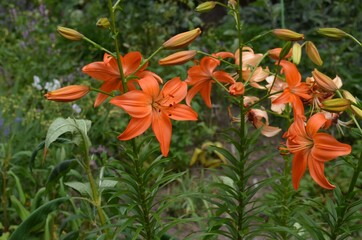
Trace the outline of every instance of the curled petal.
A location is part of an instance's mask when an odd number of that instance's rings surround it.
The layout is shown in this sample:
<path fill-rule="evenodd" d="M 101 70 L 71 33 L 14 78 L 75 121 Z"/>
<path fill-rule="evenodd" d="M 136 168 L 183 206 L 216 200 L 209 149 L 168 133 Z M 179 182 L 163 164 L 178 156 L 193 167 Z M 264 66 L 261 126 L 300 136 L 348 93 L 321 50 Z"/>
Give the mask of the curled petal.
<path fill-rule="evenodd" d="M 337 157 L 347 155 L 351 153 L 351 146 L 340 142 L 330 135 L 325 133 L 316 133 L 314 137 L 314 145 L 311 152 L 314 159 L 318 161 L 323 162 L 329 161 Z"/>
<path fill-rule="evenodd" d="M 154 111 L 152 119 L 152 128 L 155 135 L 160 144 L 162 155 L 166 157 L 168 155 L 170 144 L 172 132 L 172 125 L 170 120 L 168 116 L 163 112 L 158 112 Z"/>
<path fill-rule="evenodd" d="M 140 65 L 142 58 L 142 56 L 140 52 L 129 52 L 123 57 L 121 57 L 122 66 L 123 70 L 125 76 L 128 76 L 136 71 L 136 70 Z M 146 65 L 142 67 L 144 68 L 147 67 Z M 140 69 L 141 72 L 144 69 Z"/>
<path fill-rule="evenodd" d="M 206 83 L 201 83 L 203 84 L 195 84 L 187 93 L 186 97 L 185 101 L 186 99 L 186 104 L 189 105 L 190 105 L 191 100 L 192 100 L 197 93 L 202 89 L 205 84 Z M 211 103 L 209 107 L 211 108 Z"/>
<path fill-rule="evenodd" d="M 143 91 L 154 99 L 158 96 L 160 91 L 159 84 L 156 79 L 151 76 L 147 76 L 137 81 Z"/>
<path fill-rule="evenodd" d="M 299 183 L 305 172 L 307 167 L 307 158 L 306 154 L 308 154 L 308 152 L 304 151 L 300 151 L 295 154 L 292 163 L 292 181 L 294 189 L 297 190 L 299 187 Z"/>
<path fill-rule="evenodd" d="M 115 90 L 123 90 L 122 87 L 121 82 L 117 80 L 112 80 L 114 81 L 108 81 L 103 83 L 103 84 L 100 88 L 102 91 L 110 93 Z M 105 101 L 109 96 L 105 94 L 99 93 L 98 94 L 95 101 L 94 106 L 95 107 L 97 107 Z"/>
<path fill-rule="evenodd" d="M 200 91 L 200 94 L 204 101 L 206 105 L 207 105 L 210 109 L 212 105 L 211 100 L 211 91 L 212 83 L 214 82 L 210 81 L 204 84 L 203 85 Z"/>
<path fill-rule="evenodd" d="M 326 189 L 334 189 L 335 187 L 335 186 L 329 183 L 324 174 L 324 162 L 314 161 L 310 158 L 308 160 L 308 165 L 310 174 L 313 179 L 317 184 Z"/>
<path fill-rule="evenodd" d="M 170 118 L 174 120 L 189 120 L 193 121 L 197 120 L 198 115 L 197 114 L 192 108 L 183 104 L 178 104 L 174 106 L 167 109 L 167 111 L 166 111 L 169 117 Z"/>
<path fill-rule="evenodd" d="M 278 134 L 281 130 L 281 128 L 267 125 L 264 124 L 261 131 L 262 135 L 266 136 L 267 137 L 272 137 Z"/>
<path fill-rule="evenodd" d="M 228 83 L 232 84 L 236 82 L 235 81 L 233 77 L 232 77 L 227 73 L 223 71 L 216 71 L 213 73 L 213 77 L 219 81 L 219 82 Z"/>
<path fill-rule="evenodd" d="M 121 140 L 129 140 L 140 135 L 146 131 L 149 127 L 151 124 L 152 115 L 150 114 L 143 118 L 132 118 L 129 123 L 127 127 L 123 133 L 118 136 L 118 139 Z"/>
<path fill-rule="evenodd" d="M 122 95 L 115 97 L 110 100 L 110 103 L 124 109 L 124 110 L 134 118 L 143 118 L 151 114 L 152 110 L 152 97 L 143 92 L 139 90 L 133 90 Z"/>
<path fill-rule="evenodd" d="M 163 82 L 162 78 L 160 76 L 153 72 L 146 70 L 139 72 L 134 75 L 140 78 L 143 78 L 147 76 L 151 76 L 155 78 L 158 82 L 158 83 L 162 84 Z"/>
<path fill-rule="evenodd" d="M 162 89 L 160 95 L 161 99 L 163 97 L 162 104 L 166 106 L 181 102 L 186 96 L 187 92 L 187 83 L 182 81 L 179 77 L 175 77 L 167 82 Z"/>
<path fill-rule="evenodd" d="M 223 59 L 228 58 L 234 58 L 234 54 L 230 52 L 220 52 L 213 54 L 213 56 Z"/>
<path fill-rule="evenodd" d="M 326 122 L 327 121 L 324 114 L 322 113 L 316 113 L 318 114 L 314 114 L 308 121 L 306 125 L 306 131 L 308 135 L 308 136 L 312 138 L 317 132 Z"/>
<path fill-rule="evenodd" d="M 105 62 L 93 62 L 83 67 L 82 70 L 85 74 L 89 75 L 89 76 L 98 80 L 107 81 L 115 80 L 120 78 L 120 74 L 119 73 L 118 68 L 108 67 L 110 66 L 103 63 Z"/>
<path fill-rule="evenodd" d="M 220 63 L 220 61 L 214 58 L 210 57 L 205 57 L 201 59 L 200 65 L 201 71 L 205 73 L 208 76 L 212 76 L 212 74 L 215 69 Z"/>
<path fill-rule="evenodd" d="M 288 61 L 283 60 L 281 61 L 280 62 L 280 66 L 282 66 L 282 68 L 285 74 L 286 79 L 286 83 L 287 81 L 289 87 L 292 88 L 298 85 L 301 81 L 301 76 L 295 64 L 292 63 Z"/>

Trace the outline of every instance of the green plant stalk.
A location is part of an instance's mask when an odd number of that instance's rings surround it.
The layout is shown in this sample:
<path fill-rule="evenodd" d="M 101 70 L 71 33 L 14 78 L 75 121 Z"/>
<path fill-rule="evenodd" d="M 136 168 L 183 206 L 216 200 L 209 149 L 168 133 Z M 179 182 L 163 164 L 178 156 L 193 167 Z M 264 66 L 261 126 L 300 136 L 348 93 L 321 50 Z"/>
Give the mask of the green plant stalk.
<path fill-rule="evenodd" d="M 338 239 L 340 228 L 343 223 L 343 222 L 347 207 L 348 207 L 349 201 L 353 196 L 352 192 L 353 192 L 354 189 L 359 175 L 362 170 L 362 153 L 361 151 L 357 166 L 354 170 L 354 172 L 350 183 L 349 188 L 341 205 L 338 206 L 342 208 L 340 212 L 341 212 L 340 217 L 339 215 L 336 223 L 331 231 L 331 240 L 335 240 Z"/>
<path fill-rule="evenodd" d="M 244 221 L 245 207 L 244 197 L 245 187 L 245 181 L 244 177 L 245 173 L 245 148 L 243 142 L 245 138 L 245 117 L 244 100 L 244 96 L 242 95 L 239 102 L 241 120 L 240 123 L 240 142 L 238 152 L 239 150 L 239 179 L 237 184 L 239 193 L 238 196 L 238 204 L 237 209 L 238 213 L 237 226 L 238 234 L 237 239 L 239 240 L 243 239 L 242 233 L 244 226 L 243 219 Z M 240 11 L 240 1 L 238 0 L 236 7 L 236 18 L 237 24 L 236 22 L 238 38 L 239 52 L 239 66 L 238 68 L 239 78 L 242 78 L 242 48 L 243 48 L 241 32 Z"/>
<path fill-rule="evenodd" d="M 88 38 L 84 36 L 83 35 L 83 39 L 91 44 L 97 48 L 105 52 L 106 52 L 114 57 L 117 57 L 113 54 L 115 53 L 113 53 L 107 49 L 103 47 L 97 43 Z"/>
<path fill-rule="evenodd" d="M 89 181 L 92 193 L 93 200 L 92 202 L 95 207 L 96 207 L 100 222 L 101 223 L 101 227 L 104 227 L 106 224 L 106 216 L 101 206 L 101 197 L 99 194 L 98 189 L 95 183 L 95 181 L 92 174 L 90 166 L 90 159 L 88 151 L 88 147 L 84 146 L 84 160 L 83 166 L 86 172 L 88 180 Z M 106 234 L 105 239 L 109 239 L 110 234 L 107 228 L 106 229 L 105 227 L 104 232 Z"/>
<path fill-rule="evenodd" d="M 165 48 L 162 46 L 160 47 L 156 50 L 147 58 L 143 61 L 140 65 L 130 76 L 134 75 L 136 73 L 146 64 L 157 54 L 162 50 Z"/>
<path fill-rule="evenodd" d="M 111 18 L 111 30 L 113 35 L 116 51 L 116 55 L 115 57 L 117 61 L 117 63 L 121 78 L 123 90 L 124 93 L 128 91 L 127 85 L 127 81 L 124 74 L 122 65 L 120 57 L 120 53 L 118 39 L 118 32 L 116 29 L 115 20 L 115 16 L 114 11 L 115 13 L 115 8 L 113 8 L 112 0 L 108 0 L 108 5 Z"/>
<path fill-rule="evenodd" d="M 362 42 L 361 42 L 354 37 L 350 34 L 347 34 L 347 36 L 357 43 L 359 46 L 362 46 Z"/>
<path fill-rule="evenodd" d="M 281 24 L 282 28 L 285 28 L 285 16 L 284 12 L 285 14 L 284 0 L 281 0 L 280 4 L 281 18 Z"/>
<path fill-rule="evenodd" d="M 10 151 L 10 147 L 4 147 L 8 149 L 6 152 L 1 171 L 2 175 L 2 195 L 1 199 L 3 215 L 3 219 L 2 223 L 3 227 L 3 231 L 4 233 L 9 232 L 9 225 L 10 227 L 8 211 L 7 205 L 8 206 L 7 186 L 7 182 L 8 176 L 7 172 L 11 157 Z"/>
<path fill-rule="evenodd" d="M 151 225 L 150 212 L 149 208 L 147 206 L 147 201 L 148 197 L 146 193 L 145 182 L 143 181 L 142 170 L 143 166 L 141 160 L 140 162 L 137 156 L 136 158 L 132 158 L 132 161 L 136 171 L 135 170 L 136 175 L 134 176 L 137 181 L 138 185 L 138 189 L 137 190 L 139 199 L 138 200 L 141 206 L 142 210 L 143 216 L 138 216 L 143 220 L 142 223 L 144 228 L 145 238 L 147 240 L 154 240 L 155 238 L 154 233 L 151 229 Z M 131 139 L 131 143 L 132 141 L 133 151 L 136 156 L 137 149 L 136 146 L 135 139 Z"/>

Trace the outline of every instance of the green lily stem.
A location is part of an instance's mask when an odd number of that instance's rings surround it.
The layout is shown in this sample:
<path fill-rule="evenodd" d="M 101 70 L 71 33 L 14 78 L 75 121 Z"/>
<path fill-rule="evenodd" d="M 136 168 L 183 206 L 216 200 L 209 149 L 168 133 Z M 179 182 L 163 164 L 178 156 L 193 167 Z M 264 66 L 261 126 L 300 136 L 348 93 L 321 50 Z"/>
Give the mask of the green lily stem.
<path fill-rule="evenodd" d="M 131 139 L 132 149 L 133 147 L 133 153 L 135 154 L 135 158 L 132 158 L 132 162 L 134 166 L 135 170 L 135 174 L 133 177 L 138 180 L 137 181 L 138 185 L 137 184 L 138 202 L 140 204 L 142 211 L 143 216 L 139 216 L 141 224 L 142 224 L 144 228 L 145 238 L 147 240 L 154 240 L 155 238 L 154 233 L 151 228 L 151 225 L 150 210 L 147 206 L 147 199 L 150 199 L 147 195 L 146 187 L 146 183 L 144 181 L 142 170 L 143 166 L 136 153 L 137 153 L 137 146 L 135 140 L 136 139 Z"/>
<path fill-rule="evenodd" d="M 343 223 L 348 205 L 351 198 L 353 198 L 353 194 L 352 193 L 356 184 L 359 175 L 362 170 L 362 151 L 358 160 L 358 164 L 354 171 L 349 187 L 348 192 L 346 193 L 342 203 L 342 204 L 338 206 L 341 207 L 340 214 L 338 218 L 336 223 L 331 230 L 331 235 L 330 240 L 334 240 L 338 239 L 340 228 Z"/>
<path fill-rule="evenodd" d="M 105 52 L 106 52 L 111 55 L 111 56 L 116 57 L 112 52 L 98 44 L 90 39 L 84 36 L 83 39 L 91 44 L 97 48 Z"/>
<path fill-rule="evenodd" d="M 237 229 L 238 234 L 237 239 L 240 240 L 244 237 L 240 234 L 243 232 L 244 224 L 243 219 L 244 221 L 245 207 L 245 198 L 243 194 L 245 191 L 245 175 L 244 177 L 245 169 L 245 163 L 246 159 L 245 154 L 245 148 L 243 143 L 245 136 L 245 123 L 244 100 L 244 96 L 242 95 L 239 102 L 241 120 L 240 123 L 240 142 L 238 152 L 239 150 L 239 164 L 238 168 L 239 174 L 239 179 L 237 184 L 239 193 L 238 197 L 237 216 L 238 214 L 237 223 Z M 242 50 L 243 46 L 242 41 L 242 37 L 241 33 L 242 29 L 240 18 L 240 2 L 241 1 L 237 0 L 236 10 L 236 22 L 238 38 L 239 52 L 239 66 L 238 68 L 239 78 L 242 78 Z"/>
<path fill-rule="evenodd" d="M 8 173 L 8 169 L 10 162 L 11 156 L 10 151 L 10 147 L 4 147 L 9 149 L 4 152 L 6 152 L 5 156 L 3 160 L 3 163 L 1 171 L 2 179 L 2 193 L 1 202 L 3 214 L 3 221 L 2 219 L 3 231 L 4 233 L 9 232 L 10 222 L 9 224 L 8 205 L 8 198 L 7 191 L 8 185 L 7 187 Z"/>
<path fill-rule="evenodd" d="M 113 5 L 112 9 L 113 13 L 116 9 L 118 5 L 122 0 L 117 0 L 117 2 Z"/>
<path fill-rule="evenodd" d="M 96 92 L 101 93 L 107 95 L 111 97 L 112 97 L 116 96 L 112 93 L 109 93 L 101 90 L 97 88 L 90 87 L 90 90 Z"/>
<path fill-rule="evenodd" d="M 258 39 L 263 37 L 273 32 L 271 31 L 273 30 L 268 30 L 270 31 L 265 32 L 254 37 L 250 40 L 245 42 L 244 45 L 246 45 L 250 43 L 250 42 L 254 42 L 255 40 L 259 40 Z"/>
<path fill-rule="evenodd" d="M 142 68 L 157 54 L 162 50 L 165 48 L 162 46 L 160 47 L 152 53 L 149 57 L 145 59 L 135 71 L 131 74 L 129 75 L 131 76 L 135 74 L 137 72 Z"/>
<path fill-rule="evenodd" d="M 357 43 L 359 46 L 362 46 L 362 43 L 354 37 L 352 36 L 353 35 L 347 34 L 347 36 Z"/>
<path fill-rule="evenodd" d="M 360 156 L 358 162 L 358 164 L 356 168 L 355 167 L 354 171 L 349 187 L 347 194 L 348 197 L 352 192 L 353 191 L 359 175 L 362 170 L 362 153 L 361 151 Z"/>
<path fill-rule="evenodd" d="M 116 28 L 115 19 L 115 12 L 113 7 L 112 0 L 108 0 L 108 4 L 111 20 L 111 30 L 113 35 L 116 51 L 116 55 L 115 57 L 117 61 L 117 63 L 121 78 L 123 90 L 124 93 L 128 91 L 127 86 L 127 81 L 124 74 L 122 65 L 120 57 L 120 53 L 118 39 L 118 34 L 119 34 Z"/>
<path fill-rule="evenodd" d="M 276 92 L 267 94 L 261 98 L 256 102 L 250 105 L 246 108 L 244 109 L 247 111 L 249 110 L 254 106 L 258 104 L 268 98 L 273 95 L 279 94 L 280 93 L 284 91 L 278 91 Z"/>
<path fill-rule="evenodd" d="M 100 222 L 102 228 L 106 226 L 106 216 L 101 206 L 101 197 L 99 194 L 98 189 L 95 183 L 95 181 L 92 174 L 90 166 L 90 159 L 89 155 L 88 150 L 89 149 L 85 148 L 84 153 L 84 161 L 83 166 L 86 172 L 88 179 L 91 188 L 93 201 L 92 202 L 95 207 L 96 207 Z M 109 231 L 106 227 L 104 230 L 106 240 L 109 239 Z"/>

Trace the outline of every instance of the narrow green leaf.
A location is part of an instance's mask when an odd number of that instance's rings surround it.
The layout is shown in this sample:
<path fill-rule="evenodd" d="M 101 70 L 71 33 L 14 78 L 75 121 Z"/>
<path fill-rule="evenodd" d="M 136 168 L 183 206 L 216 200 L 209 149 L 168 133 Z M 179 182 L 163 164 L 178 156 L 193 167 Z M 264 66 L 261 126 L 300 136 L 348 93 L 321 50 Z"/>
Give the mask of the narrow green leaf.
<path fill-rule="evenodd" d="M 12 205 L 21 219 L 22 220 L 24 221 L 30 214 L 29 212 L 19 200 L 13 195 L 11 195 L 10 198 Z"/>
<path fill-rule="evenodd" d="M 16 174 L 11 171 L 7 172 L 13 177 L 15 181 L 15 185 L 18 193 L 19 195 L 19 201 L 23 204 L 25 204 L 26 200 L 26 199 L 21 183 L 20 185 L 20 181 Z"/>
<path fill-rule="evenodd" d="M 45 224 L 44 223 L 45 218 L 46 220 L 47 215 L 56 210 L 60 204 L 64 203 L 64 202 L 68 201 L 69 197 L 64 197 L 62 198 L 55 199 L 53 200 L 48 202 L 37 209 L 24 221 L 23 221 L 13 233 L 10 237 L 9 240 L 31 239 L 30 238 L 32 237 L 37 226 Z"/>
<path fill-rule="evenodd" d="M 64 176 L 72 169 L 77 165 L 77 160 L 73 159 L 71 160 L 67 160 L 60 163 L 54 167 L 49 176 L 46 183 L 47 190 L 53 186 L 60 178 Z"/>

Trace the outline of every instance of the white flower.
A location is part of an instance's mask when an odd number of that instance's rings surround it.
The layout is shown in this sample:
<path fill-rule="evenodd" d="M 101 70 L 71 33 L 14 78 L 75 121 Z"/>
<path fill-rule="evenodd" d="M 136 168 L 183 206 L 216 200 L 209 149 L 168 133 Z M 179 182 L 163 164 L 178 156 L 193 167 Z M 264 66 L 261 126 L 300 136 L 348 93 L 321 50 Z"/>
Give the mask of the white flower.
<path fill-rule="evenodd" d="M 72 107 L 73 111 L 78 114 L 82 111 L 82 110 L 79 105 L 75 104 L 73 104 Z"/>
<path fill-rule="evenodd" d="M 42 86 L 40 84 L 40 78 L 38 76 L 34 75 L 33 77 L 33 81 L 32 86 L 38 90 L 42 90 Z"/>
<path fill-rule="evenodd" d="M 60 81 L 57 79 L 53 79 L 53 82 L 46 82 L 45 86 L 43 87 L 48 91 L 53 91 L 60 88 L 61 86 Z"/>

